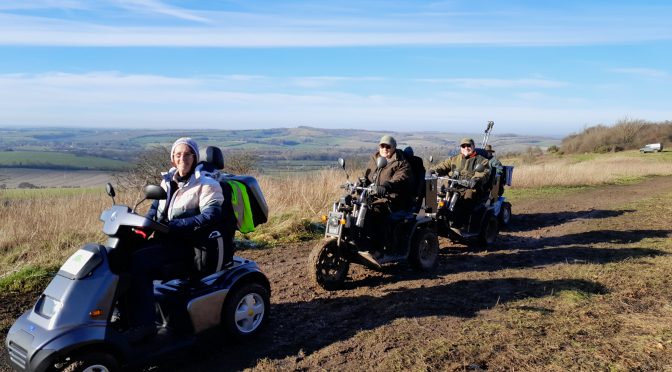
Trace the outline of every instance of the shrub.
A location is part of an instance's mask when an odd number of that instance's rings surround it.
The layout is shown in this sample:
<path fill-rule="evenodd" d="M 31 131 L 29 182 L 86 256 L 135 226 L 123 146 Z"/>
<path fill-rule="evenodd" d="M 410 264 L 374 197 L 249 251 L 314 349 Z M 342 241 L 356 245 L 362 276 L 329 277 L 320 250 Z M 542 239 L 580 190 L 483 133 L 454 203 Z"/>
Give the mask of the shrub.
<path fill-rule="evenodd" d="M 146 184 L 159 184 L 161 181 L 161 173 L 167 170 L 171 167 L 170 158 L 170 148 L 163 146 L 155 146 L 140 155 L 135 163 L 127 170 L 114 175 L 114 180 L 120 189 L 139 190 Z"/>
<path fill-rule="evenodd" d="M 667 121 L 656 123 L 647 122 L 642 120 L 625 118 L 618 121 L 612 126 L 599 125 L 587 128 L 580 133 L 568 136 L 562 140 L 561 147 L 564 153 L 611 152 L 636 149 L 647 143 L 672 142 L 672 121 Z"/>
<path fill-rule="evenodd" d="M 228 173 L 237 174 L 248 174 L 256 170 L 258 162 L 258 156 L 256 153 L 249 151 L 238 151 L 234 152 L 227 152 L 224 156 L 224 171 Z"/>
<path fill-rule="evenodd" d="M 617 152 L 622 151 L 625 149 L 621 146 L 620 146 L 613 144 L 603 144 L 605 145 L 600 145 L 596 147 L 593 151 L 595 153 L 602 153 Z"/>
<path fill-rule="evenodd" d="M 22 189 L 36 189 L 40 188 L 40 187 L 28 182 L 22 182 L 18 184 L 17 188 Z"/>

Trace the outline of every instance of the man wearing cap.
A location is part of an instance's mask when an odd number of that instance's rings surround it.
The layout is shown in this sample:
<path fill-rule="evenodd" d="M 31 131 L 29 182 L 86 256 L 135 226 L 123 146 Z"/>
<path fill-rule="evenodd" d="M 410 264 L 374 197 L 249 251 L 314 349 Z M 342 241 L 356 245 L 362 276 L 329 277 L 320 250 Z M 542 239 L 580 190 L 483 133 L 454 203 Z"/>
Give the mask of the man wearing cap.
<path fill-rule="evenodd" d="M 489 163 L 492 175 L 492 188 L 490 194 L 490 198 L 493 199 L 497 197 L 503 193 L 503 182 L 502 178 L 504 169 L 502 164 L 494 155 L 495 151 L 492 146 L 489 144 L 484 148 L 488 155 Z"/>
<path fill-rule="evenodd" d="M 489 160 L 477 154 L 475 147 L 474 140 L 470 138 L 463 138 L 460 142 L 460 153 L 438 164 L 433 170 L 440 176 L 445 176 L 449 175 L 462 180 L 470 180 L 470 186 L 460 192 L 463 201 L 461 210 L 465 212 L 460 214 L 466 219 L 467 215 L 471 213 L 476 202 L 481 194 L 481 190 L 488 179 L 490 172 Z M 479 172 L 475 170 L 477 164 L 482 164 L 485 169 Z M 462 221 L 457 221 L 458 227 Z"/>
<path fill-rule="evenodd" d="M 379 140 L 378 151 L 372 155 L 365 171 L 364 176 L 367 185 L 375 185 L 375 193 L 378 197 L 373 203 L 370 213 L 374 236 L 373 242 L 378 245 L 373 250 L 378 250 L 382 247 L 388 224 L 387 218 L 391 213 L 401 210 L 409 210 L 413 204 L 412 193 L 412 176 L 410 165 L 404 155 L 403 151 L 397 149 L 396 140 L 391 136 L 385 135 Z M 377 160 L 380 156 L 387 159 L 387 164 L 381 169 L 377 169 Z"/>
<path fill-rule="evenodd" d="M 211 228 L 217 228 L 222 221 L 222 206 L 224 199 L 221 187 L 217 181 L 202 174 L 197 167 L 199 159 L 199 151 L 197 143 L 192 138 L 184 137 L 174 141 L 170 155 L 172 167 L 168 172 L 162 173 L 161 187 L 167 191 L 167 200 L 155 200 L 145 217 L 167 224 L 170 228 L 168 237 L 160 237 L 150 240 L 151 244 L 133 253 L 130 262 L 131 284 L 129 290 L 129 297 L 132 314 L 129 320 L 131 327 L 126 336 L 133 342 L 146 338 L 156 333 L 155 320 L 155 309 L 153 291 L 153 279 L 169 279 L 188 273 L 194 264 L 194 247 L 199 238 Z"/>

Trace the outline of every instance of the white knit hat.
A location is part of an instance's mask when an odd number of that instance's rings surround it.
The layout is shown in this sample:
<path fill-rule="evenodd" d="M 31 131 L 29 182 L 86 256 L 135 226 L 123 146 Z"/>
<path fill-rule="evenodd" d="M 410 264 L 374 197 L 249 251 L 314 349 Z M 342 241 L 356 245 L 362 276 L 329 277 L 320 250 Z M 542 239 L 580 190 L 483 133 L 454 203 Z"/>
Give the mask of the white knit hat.
<path fill-rule="evenodd" d="M 171 159 L 172 159 L 176 146 L 180 144 L 185 144 L 189 146 L 194 154 L 195 154 L 195 163 L 199 163 L 199 156 L 200 158 L 199 149 L 197 143 L 191 138 L 187 137 L 184 137 L 177 139 L 172 146 L 171 151 Z"/>

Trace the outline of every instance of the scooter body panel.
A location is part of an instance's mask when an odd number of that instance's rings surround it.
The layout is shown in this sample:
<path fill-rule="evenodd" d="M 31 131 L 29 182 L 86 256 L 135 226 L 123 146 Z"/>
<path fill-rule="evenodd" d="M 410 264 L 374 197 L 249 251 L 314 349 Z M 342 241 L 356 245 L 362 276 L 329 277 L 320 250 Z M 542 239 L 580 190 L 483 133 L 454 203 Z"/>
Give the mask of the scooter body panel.
<path fill-rule="evenodd" d="M 74 267 L 70 260 L 64 264 L 38 299 L 32 309 L 26 312 L 16 321 L 7 334 L 6 344 L 10 351 L 10 359 L 14 368 L 21 370 L 41 370 L 43 365 L 49 366 L 59 354 L 91 344 L 104 342 L 107 326 L 119 277 L 109 270 L 106 251 L 102 245 L 88 244 L 73 255 L 71 259 L 79 253 L 80 257 L 89 257 Z"/>

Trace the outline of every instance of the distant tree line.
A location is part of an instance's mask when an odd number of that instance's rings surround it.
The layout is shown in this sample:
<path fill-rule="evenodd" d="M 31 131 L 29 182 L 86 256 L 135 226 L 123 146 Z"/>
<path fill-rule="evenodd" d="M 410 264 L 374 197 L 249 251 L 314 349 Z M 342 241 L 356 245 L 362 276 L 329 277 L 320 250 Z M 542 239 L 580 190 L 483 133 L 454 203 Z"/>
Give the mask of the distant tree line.
<path fill-rule="evenodd" d="M 672 121 L 667 120 L 663 122 L 650 122 L 643 120 L 626 118 L 618 121 L 612 126 L 599 125 L 585 129 L 580 133 L 571 135 L 563 139 L 559 149 L 553 149 L 566 153 L 587 153 L 592 152 L 597 153 L 614 152 L 626 150 L 638 149 L 649 143 L 666 143 L 668 144 L 672 142 Z"/>
<path fill-rule="evenodd" d="M 161 173 L 169 170 L 172 166 L 170 159 L 170 149 L 165 146 L 155 146 L 141 153 L 133 163 L 127 170 L 116 173 L 113 176 L 118 188 L 124 189 L 139 190 L 145 185 L 150 184 L 158 184 L 162 181 Z M 249 174 L 257 171 L 257 166 L 259 159 L 258 153 L 250 151 L 237 151 L 224 153 L 224 167 L 223 172 L 235 174 Z"/>

